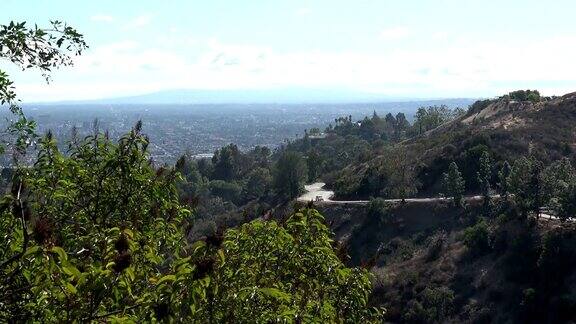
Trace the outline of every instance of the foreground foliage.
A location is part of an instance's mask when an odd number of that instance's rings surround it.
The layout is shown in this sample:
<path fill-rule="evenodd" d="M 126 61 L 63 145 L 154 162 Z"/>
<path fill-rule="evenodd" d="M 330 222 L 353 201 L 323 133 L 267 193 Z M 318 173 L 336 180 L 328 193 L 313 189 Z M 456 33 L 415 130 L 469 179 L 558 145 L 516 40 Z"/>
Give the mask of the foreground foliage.
<path fill-rule="evenodd" d="M 185 241 L 186 233 L 192 226 L 192 210 L 179 202 L 175 184 L 180 174 L 174 169 L 155 169 L 147 158 L 148 139 L 141 135 L 139 124 L 115 145 L 104 134 L 95 134 L 78 143 L 72 142 L 67 156 L 58 151 L 55 141 L 50 134 L 41 139 L 38 160 L 32 168 L 22 168 L 17 173 L 11 193 L 2 199 L 0 215 L 0 272 L 0 320 L 55 322 L 126 321 L 132 322 L 173 320 L 196 322 L 313 322 L 360 322 L 378 319 L 379 313 L 366 307 L 371 284 L 366 270 L 346 268 L 334 253 L 329 231 L 318 211 L 306 209 L 290 217 L 284 224 L 258 220 L 190 244 Z"/>
<path fill-rule="evenodd" d="M 25 22 L 11 22 L 6 25 L 0 25 L 0 61 L 5 60 L 14 64 L 23 70 L 36 69 L 40 71 L 48 83 L 50 79 L 50 72 L 62 66 L 68 66 L 73 64 L 72 55 L 79 55 L 88 47 L 82 35 L 73 28 L 60 21 L 51 21 L 49 28 L 28 27 Z M 7 138 L 0 138 L 0 154 L 4 151 L 6 145 L 10 145 L 18 153 L 22 154 L 35 138 L 36 123 L 25 116 L 20 106 L 15 91 L 14 86 L 7 73 L 0 69 L 0 106 L 8 106 L 15 118 L 5 132 L 16 139 L 15 144 L 5 140 Z"/>

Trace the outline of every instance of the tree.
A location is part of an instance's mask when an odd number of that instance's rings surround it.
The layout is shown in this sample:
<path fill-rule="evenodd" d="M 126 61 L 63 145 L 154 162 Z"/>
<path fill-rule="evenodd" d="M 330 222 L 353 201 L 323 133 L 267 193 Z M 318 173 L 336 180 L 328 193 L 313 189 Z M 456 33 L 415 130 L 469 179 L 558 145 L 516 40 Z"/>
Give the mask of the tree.
<path fill-rule="evenodd" d="M 3 248 L 0 254 L 2 277 L 13 279 L 0 282 L 0 317 L 7 319 L 13 316 L 23 321 L 67 322 L 96 320 L 108 312 L 140 314 L 142 309 L 151 308 L 160 300 L 162 293 L 145 281 L 149 278 L 162 277 L 163 267 L 171 265 L 167 261 L 184 253 L 184 247 L 179 243 L 183 237 L 181 228 L 186 228 L 190 211 L 180 206 L 174 183 L 178 173 L 164 168 L 155 171 L 150 165 L 146 153 L 149 140 L 140 134 L 140 122 L 129 134 L 121 138 L 118 144 L 113 144 L 102 134 L 91 136 L 77 146 L 72 146 L 69 158 L 58 151 L 55 140 L 50 133 L 41 139 L 38 159 L 33 168 L 20 169 L 14 181 L 12 194 L 3 198 L 5 207 L 2 211 L 1 233 L 8 233 L 0 239 L 0 244 Z M 140 308 L 138 299 L 143 297 L 147 300 Z"/>
<path fill-rule="evenodd" d="M 272 178 L 268 169 L 264 168 L 256 168 L 248 174 L 246 185 L 245 185 L 243 194 L 245 199 L 250 200 L 261 198 L 265 197 L 270 192 L 272 182 Z"/>
<path fill-rule="evenodd" d="M 557 216 L 560 220 L 565 221 L 571 218 L 576 217 L 576 182 L 571 182 L 566 189 L 560 192 L 558 196 L 558 201 L 556 209 Z"/>
<path fill-rule="evenodd" d="M 553 163 L 542 172 L 542 189 L 543 203 L 555 211 L 558 217 L 565 219 L 574 216 L 574 205 L 573 201 L 574 195 L 573 191 L 576 185 L 576 171 L 568 158 L 564 158 Z"/>
<path fill-rule="evenodd" d="M 31 69 L 39 69 L 46 81 L 50 81 L 50 73 L 53 69 L 74 64 L 70 55 L 80 55 L 87 46 L 82 35 L 73 28 L 60 21 L 50 21 L 50 28 L 28 28 L 25 22 L 11 22 L 7 25 L 0 25 L 0 59 L 5 59 L 19 66 L 22 70 Z M 12 81 L 9 78 L 8 74 L 0 69 L 0 105 L 8 105 L 12 113 L 16 116 L 17 120 L 10 125 L 8 131 L 16 137 L 14 148 L 18 153 L 23 153 L 35 137 L 35 122 L 27 119 L 19 105 Z M 5 146 L 0 146 L 0 154 L 3 150 Z"/>
<path fill-rule="evenodd" d="M 402 138 L 403 135 L 410 126 L 410 124 L 406 118 L 405 114 L 403 113 L 397 113 L 396 118 L 395 116 L 396 121 L 396 125 L 395 134 L 396 138 L 398 139 Z"/>
<path fill-rule="evenodd" d="M 233 181 L 229 182 L 222 180 L 212 180 L 209 185 L 210 187 L 210 192 L 214 195 L 220 197 L 225 200 L 238 204 L 240 201 L 242 189 L 240 185 Z"/>
<path fill-rule="evenodd" d="M 423 129 L 425 125 L 427 113 L 426 108 L 422 107 L 419 107 L 417 111 L 415 116 L 416 118 L 416 122 L 414 123 L 418 125 L 419 132 L 417 133 L 421 135 L 423 133 Z"/>
<path fill-rule="evenodd" d="M 284 151 L 276 163 L 274 174 L 274 186 L 279 194 L 284 196 L 290 199 L 295 198 L 302 192 L 304 184 L 307 178 L 307 169 L 305 161 L 299 153 L 291 151 Z"/>
<path fill-rule="evenodd" d="M 322 167 L 323 161 L 322 157 L 318 151 L 314 149 L 313 149 L 307 154 L 306 158 L 306 162 L 308 171 L 308 181 L 312 182 L 316 180 L 321 174 Z"/>
<path fill-rule="evenodd" d="M 214 166 L 213 175 L 213 179 L 229 181 L 236 179 L 242 171 L 241 158 L 242 160 L 242 154 L 239 150 L 236 145 L 232 144 L 223 147 L 216 151 L 212 158 L 212 163 Z"/>
<path fill-rule="evenodd" d="M 540 216 L 541 208 L 544 204 L 545 196 L 544 196 L 542 176 L 543 166 L 542 162 L 533 159 L 532 164 L 532 170 L 531 170 L 529 186 L 528 188 L 531 199 L 531 209 L 536 215 L 538 217 Z"/>
<path fill-rule="evenodd" d="M 448 197 L 452 197 L 453 203 L 457 206 L 461 206 L 463 201 L 464 181 L 458 168 L 458 165 L 453 161 L 449 166 L 448 172 L 443 174 L 443 180 L 444 192 Z"/>
<path fill-rule="evenodd" d="M 385 121 L 387 125 L 388 128 L 393 130 L 396 128 L 396 124 L 397 122 L 394 116 L 390 113 L 388 113 L 385 117 Z"/>
<path fill-rule="evenodd" d="M 531 161 L 525 157 L 521 157 L 514 162 L 509 179 L 510 193 L 514 194 L 514 200 L 516 204 L 522 212 L 524 217 L 526 217 L 531 205 L 530 201 L 531 197 L 529 191 L 527 190 L 529 183 L 529 179 L 531 178 L 532 168 Z"/>
<path fill-rule="evenodd" d="M 467 187 L 469 189 L 482 191 L 481 183 L 479 182 L 478 173 L 480 170 L 480 163 L 484 154 L 489 153 L 489 149 L 486 145 L 482 144 L 478 144 L 469 148 L 465 150 L 458 161 L 464 179 Z"/>
<path fill-rule="evenodd" d="M 203 177 L 210 178 L 212 175 L 214 171 L 214 167 L 212 163 L 212 160 L 207 158 L 202 158 L 198 160 L 197 159 L 197 164 L 198 170 Z"/>
<path fill-rule="evenodd" d="M 480 186 L 483 198 L 484 209 L 485 215 L 489 214 L 490 210 L 490 204 L 491 196 L 490 189 L 491 191 L 490 184 L 490 179 L 492 174 L 491 167 L 491 161 L 489 153 L 485 150 L 480 157 L 479 166 L 479 170 L 477 173 L 478 182 Z"/>
<path fill-rule="evenodd" d="M 204 318 L 213 318 L 215 322 L 238 321 L 263 322 L 290 321 L 333 322 L 343 320 L 347 322 L 370 322 L 379 319 L 379 311 L 367 307 L 367 294 L 371 288 L 367 270 L 345 268 L 334 252 L 329 230 L 324 223 L 323 217 L 315 210 L 304 209 L 291 216 L 283 227 L 273 222 L 265 222 L 257 220 L 233 230 L 228 231 L 223 244 L 225 252 L 225 263 L 216 269 L 212 280 L 221 287 L 213 296 L 214 304 L 220 306 L 215 309 L 214 314 L 206 313 Z"/>
<path fill-rule="evenodd" d="M 463 234 L 462 239 L 464 243 L 468 248 L 473 255 L 480 255 L 486 253 L 490 249 L 489 238 L 489 231 L 487 221 L 481 218 L 478 223 L 473 226 L 466 228 Z"/>
<path fill-rule="evenodd" d="M 271 152 L 269 148 L 265 146 L 256 146 L 254 149 L 249 152 L 249 155 L 253 160 L 256 167 L 265 168 L 269 169 L 270 163 L 270 158 Z"/>
<path fill-rule="evenodd" d="M 540 162 L 526 157 L 521 157 L 514 162 L 511 173 L 509 177 L 510 192 L 514 195 L 514 200 L 521 211 L 524 217 L 528 217 L 528 212 L 532 211 L 538 214 L 543 203 L 541 173 L 542 169 Z"/>
<path fill-rule="evenodd" d="M 540 93 L 536 90 L 519 90 L 508 93 L 509 98 L 513 100 L 524 101 L 538 102 L 540 99 Z"/>
<path fill-rule="evenodd" d="M 417 191 L 418 182 L 416 179 L 415 169 L 408 156 L 408 152 L 403 149 L 402 150 L 394 152 L 389 156 L 387 166 L 390 171 L 388 180 L 389 190 L 392 197 L 399 198 L 404 202 L 407 197 L 414 195 Z"/>
<path fill-rule="evenodd" d="M 181 179 L 177 183 L 178 191 L 182 199 L 191 199 L 196 200 L 199 196 L 204 195 L 203 189 L 208 187 L 208 180 L 200 173 L 197 161 L 192 158 L 189 153 L 187 153 L 179 158 L 175 165 L 175 169 L 181 174 Z"/>
<path fill-rule="evenodd" d="M 510 180 L 509 178 L 512 171 L 509 162 L 505 160 L 501 168 L 498 173 L 498 178 L 499 180 L 498 185 L 500 189 L 500 194 L 506 199 L 504 200 L 508 200 L 510 188 L 510 183 L 509 185 Z"/>
<path fill-rule="evenodd" d="M 369 219 L 371 224 L 375 224 L 379 227 L 386 225 L 390 223 L 392 219 L 392 214 L 390 213 L 388 205 L 385 199 L 378 197 L 380 198 L 375 198 L 370 200 L 368 205 L 367 212 L 367 216 Z"/>
<path fill-rule="evenodd" d="M 421 107 L 417 111 L 415 116 L 416 118 L 415 126 L 417 125 L 419 129 L 419 135 L 426 131 L 433 129 L 450 120 L 454 118 L 454 114 L 448 107 L 444 105 L 437 106 Z"/>
<path fill-rule="evenodd" d="M 321 215 L 315 210 L 303 210 L 289 218 L 284 225 L 258 220 L 225 232 L 218 232 L 188 245 L 184 236 L 192 224 L 192 210 L 179 202 L 175 184 L 180 174 L 173 168 L 154 169 L 148 161 L 148 139 L 140 134 L 141 123 L 115 144 L 102 134 L 96 134 L 72 146 L 69 157 L 59 152 L 51 133 L 41 139 L 38 159 L 33 167 L 19 170 L 11 192 L 2 199 L 0 206 L 0 307 L 0 322 L 47 322 L 240 322 L 297 321 L 301 319 L 323 322 L 342 320 L 353 322 L 378 321 L 382 312 L 366 307 L 371 285 L 367 270 L 346 268 L 335 254 L 329 232 Z"/>

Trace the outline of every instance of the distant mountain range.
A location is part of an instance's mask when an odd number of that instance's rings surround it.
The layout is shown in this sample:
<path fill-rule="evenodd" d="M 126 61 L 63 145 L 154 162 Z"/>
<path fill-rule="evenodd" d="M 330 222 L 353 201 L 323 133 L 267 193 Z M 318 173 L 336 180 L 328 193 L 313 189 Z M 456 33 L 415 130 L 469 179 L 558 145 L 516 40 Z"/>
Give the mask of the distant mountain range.
<path fill-rule="evenodd" d="M 430 100 L 426 98 L 411 98 L 388 96 L 380 94 L 348 90 L 302 89 L 291 88 L 287 89 L 245 90 L 169 90 L 134 96 L 91 100 L 50 102 L 41 104 L 143 104 L 256 104 L 294 104 L 317 103 L 361 103 L 403 101 L 419 101 Z"/>

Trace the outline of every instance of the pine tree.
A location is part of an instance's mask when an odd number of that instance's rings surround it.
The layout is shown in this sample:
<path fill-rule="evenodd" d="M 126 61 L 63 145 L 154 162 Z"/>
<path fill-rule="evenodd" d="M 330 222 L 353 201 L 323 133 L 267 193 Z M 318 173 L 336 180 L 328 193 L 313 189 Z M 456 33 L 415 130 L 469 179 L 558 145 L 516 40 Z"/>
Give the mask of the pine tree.
<path fill-rule="evenodd" d="M 491 198 L 490 194 L 491 186 L 490 188 L 491 168 L 491 161 L 489 153 L 485 150 L 480 157 L 479 166 L 479 170 L 477 173 L 477 178 L 482 192 L 484 213 L 489 215 Z"/>
<path fill-rule="evenodd" d="M 448 172 L 444 174 L 443 182 L 444 186 L 444 191 L 446 196 L 454 198 L 453 199 L 454 204 L 458 206 L 462 205 L 463 196 L 464 188 L 464 181 L 458 168 L 458 166 L 455 162 L 451 162 Z"/>
<path fill-rule="evenodd" d="M 521 157 L 514 162 L 509 178 L 510 193 L 514 194 L 514 200 L 522 213 L 523 217 L 527 217 L 529 212 L 534 212 L 539 215 L 541 207 L 544 201 L 542 179 L 542 165 L 540 161 L 525 157 Z"/>
<path fill-rule="evenodd" d="M 505 161 L 502 167 L 498 173 L 499 185 L 501 195 L 507 200 L 508 200 L 510 188 L 509 179 L 512 169 L 508 161 Z"/>
<path fill-rule="evenodd" d="M 533 160 L 532 163 L 532 170 L 528 189 L 531 197 L 531 207 L 532 211 L 536 213 L 538 219 L 539 217 L 541 208 L 544 202 L 543 187 L 542 178 L 543 164 L 537 160 Z"/>
<path fill-rule="evenodd" d="M 568 187 L 559 194 L 558 201 L 557 215 L 560 220 L 565 221 L 576 216 L 576 183 L 571 182 Z"/>

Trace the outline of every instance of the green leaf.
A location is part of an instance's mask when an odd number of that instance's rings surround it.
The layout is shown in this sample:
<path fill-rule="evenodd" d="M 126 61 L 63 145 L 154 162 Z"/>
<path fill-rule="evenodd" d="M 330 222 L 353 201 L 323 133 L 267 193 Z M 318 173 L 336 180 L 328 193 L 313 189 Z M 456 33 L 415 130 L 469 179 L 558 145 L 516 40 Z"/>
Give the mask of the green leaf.
<path fill-rule="evenodd" d="M 56 246 L 55 246 L 51 248 L 50 251 L 56 253 L 62 261 L 67 260 L 67 255 L 65 251 L 60 247 Z"/>
<path fill-rule="evenodd" d="M 158 280 L 159 281 L 155 284 L 159 285 L 164 282 L 169 281 L 174 281 L 176 280 L 176 276 L 174 275 L 167 275 Z"/>
<path fill-rule="evenodd" d="M 42 248 L 39 246 L 33 246 L 29 248 L 28 248 L 24 254 L 23 257 L 25 257 L 29 255 L 33 254 L 39 251 Z"/>
<path fill-rule="evenodd" d="M 224 251 L 221 249 L 219 249 L 217 253 L 220 259 L 220 263 L 223 264 L 225 262 L 225 258 Z"/>
<path fill-rule="evenodd" d="M 260 288 L 259 290 L 262 294 L 281 300 L 288 302 L 290 301 L 291 297 L 291 295 L 280 290 L 275 288 Z"/>
<path fill-rule="evenodd" d="M 135 275 L 133 267 L 131 267 L 127 268 L 124 272 L 128 277 L 129 279 L 130 277 L 130 280 L 134 281 L 135 277 Z"/>
<path fill-rule="evenodd" d="M 77 290 L 72 284 L 67 282 L 65 285 L 67 290 L 72 294 L 76 294 L 77 292 Z"/>
<path fill-rule="evenodd" d="M 135 238 L 134 237 L 133 231 L 129 229 L 124 229 L 123 232 L 131 239 Z"/>
<path fill-rule="evenodd" d="M 177 268 L 182 265 L 188 263 L 191 259 L 191 257 L 184 257 L 186 258 L 178 259 L 174 264 L 174 268 Z"/>
<path fill-rule="evenodd" d="M 81 276 L 81 272 L 73 265 L 67 262 L 62 266 L 62 270 L 67 274 L 76 278 L 78 278 Z"/>

